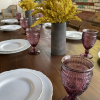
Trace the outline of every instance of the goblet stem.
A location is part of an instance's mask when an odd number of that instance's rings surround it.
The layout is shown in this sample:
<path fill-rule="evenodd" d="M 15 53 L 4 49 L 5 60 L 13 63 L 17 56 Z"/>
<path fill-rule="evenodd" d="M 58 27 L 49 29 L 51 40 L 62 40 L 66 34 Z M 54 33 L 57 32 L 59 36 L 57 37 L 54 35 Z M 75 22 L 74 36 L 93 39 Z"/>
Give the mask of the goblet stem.
<path fill-rule="evenodd" d="M 36 47 L 32 47 L 32 50 L 28 53 L 31 55 L 35 55 L 40 54 L 40 50 L 37 50 Z"/>
<path fill-rule="evenodd" d="M 18 25 L 20 25 L 20 20 L 18 20 Z"/>
<path fill-rule="evenodd" d="M 24 32 L 23 35 L 26 35 L 26 28 L 24 28 Z"/>
<path fill-rule="evenodd" d="M 89 51 L 88 49 L 85 49 L 85 56 L 88 57 Z"/>
<path fill-rule="evenodd" d="M 31 47 L 33 48 L 31 52 L 36 52 L 36 47 Z"/>

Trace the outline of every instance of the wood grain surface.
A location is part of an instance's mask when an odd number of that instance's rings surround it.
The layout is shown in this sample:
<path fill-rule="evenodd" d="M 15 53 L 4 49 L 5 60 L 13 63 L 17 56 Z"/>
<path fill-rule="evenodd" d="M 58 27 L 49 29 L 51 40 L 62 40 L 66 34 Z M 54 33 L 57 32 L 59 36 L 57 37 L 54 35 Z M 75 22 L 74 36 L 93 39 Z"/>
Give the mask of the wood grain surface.
<path fill-rule="evenodd" d="M 37 46 L 37 48 L 41 51 L 39 55 L 30 55 L 29 56 L 28 51 L 31 50 L 31 47 L 28 49 L 18 53 L 12 54 L 0 54 L 0 73 L 14 69 L 23 68 L 27 68 L 35 70 L 40 71 L 48 77 L 51 81 L 53 85 L 53 95 L 52 100 L 61 100 L 61 98 L 67 94 L 64 88 L 63 87 L 61 80 L 60 74 L 61 66 L 61 58 L 66 55 L 79 55 L 85 51 L 85 50 L 81 41 L 82 40 L 70 40 L 66 39 L 66 54 L 62 56 L 57 56 L 51 55 L 51 29 L 48 29 L 41 27 L 40 38 L 39 42 Z M 100 60 L 98 56 L 98 52 L 100 51 L 100 42 L 98 39 L 92 49 L 90 49 L 90 53 L 93 55 L 93 59 L 92 59 L 95 64 L 95 67 L 93 71 L 93 76 L 91 82 L 88 89 L 80 96 L 78 97 L 82 100 L 100 100 Z M 23 31 L 22 27 L 21 29 L 12 32 L 8 32 L 0 31 L 0 42 L 5 40 L 14 39 L 27 39 L 25 35 L 22 35 Z M 68 32 L 69 31 L 73 30 L 71 28 L 67 28 Z"/>

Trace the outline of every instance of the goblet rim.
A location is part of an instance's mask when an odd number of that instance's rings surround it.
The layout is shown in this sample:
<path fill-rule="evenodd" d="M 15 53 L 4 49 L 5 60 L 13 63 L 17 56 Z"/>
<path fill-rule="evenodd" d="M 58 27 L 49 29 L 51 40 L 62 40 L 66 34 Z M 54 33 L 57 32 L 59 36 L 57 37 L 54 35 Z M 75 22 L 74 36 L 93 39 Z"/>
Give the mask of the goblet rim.
<path fill-rule="evenodd" d="M 27 29 L 26 27 L 26 31 L 28 31 L 33 28 L 34 28 L 36 27 L 28 27 Z M 33 30 L 33 32 L 39 32 L 40 34 L 40 29 L 38 28 L 36 28 L 38 30 Z"/>
<path fill-rule="evenodd" d="M 83 29 L 82 32 L 93 33 L 97 34 L 98 32 L 98 30 L 94 29 Z M 90 32 L 86 30 L 88 30 L 93 30 Z"/>
<path fill-rule="evenodd" d="M 15 12 L 15 14 L 21 14 L 21 12 Z"/>
<path fill-rule="evenodd" d="M 94 69 L 94 63 L 93 61 L 86 57 L 85 57 L 78 55 L 68 55 L 64 56 L 61 60 L 62 65 L 63 64 L 65 69 L 76 72 L 83 73 L 88 72 Z M 92 63 L 90 64 L 93 64 L 93 67 L 90 68 L 86 70 L 80 70 L 71 68 L 67 66 L 63 63 L 64 59 L 67 58 L 67 59 L 71 58 L 74 57 L 78 58 L 78 57 L 86 60 Z"/>

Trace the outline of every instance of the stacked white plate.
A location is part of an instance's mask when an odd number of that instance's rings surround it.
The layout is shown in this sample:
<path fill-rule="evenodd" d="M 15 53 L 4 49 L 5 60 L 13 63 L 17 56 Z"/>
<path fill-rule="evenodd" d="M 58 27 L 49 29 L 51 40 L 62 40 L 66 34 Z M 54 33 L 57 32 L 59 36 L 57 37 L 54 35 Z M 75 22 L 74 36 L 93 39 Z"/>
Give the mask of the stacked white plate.
<path fill-rule="evenodd" d="M 22 39 L 10 39 L 12 40 L 8 40 L 0 42 L 0 54 L 10 54 L 20 52 L 25 50 L 30 47 L 30 43 L 26 40 Z"/>
<path fill-rule="evenodd" d="M 3 31 L 14 31 L 20 29 L 22 27 L 19 25 L 2 25 L 4 26 L 0 26 L 0 30 Z"/>
<path fill-rule="evenodd" d="M 53 91 L 53 87 L 51 82 L 47 76 L 42 73 L 41 72 L 29 69 L 16 69 L 18 70 L 13 70 L 4 72 L 0 74 L 0 100 L 52 100 Z"/>
<path fill-rule="evenodd" d="M 18 23 L 18 20 L 16 19 L 5 19 L 0 21 L 3 23 L 8 23 L 9 24 Z"/>
<path fill-rule="evenodd" d="M 100 50 L 98 54 L 98 55 L 100 59 Z"/>
<path fill-rule="evenodd" d="M 74 31 L 66 31 L 66 38 L 72 40 L 78 40 L 82 39 L 82 32 Z"/>
<path fill-rule="evenodd" d="M 46 27 L 51 28 L 51 23 L 45 23 L 44 25 L 45 29 Z"/>

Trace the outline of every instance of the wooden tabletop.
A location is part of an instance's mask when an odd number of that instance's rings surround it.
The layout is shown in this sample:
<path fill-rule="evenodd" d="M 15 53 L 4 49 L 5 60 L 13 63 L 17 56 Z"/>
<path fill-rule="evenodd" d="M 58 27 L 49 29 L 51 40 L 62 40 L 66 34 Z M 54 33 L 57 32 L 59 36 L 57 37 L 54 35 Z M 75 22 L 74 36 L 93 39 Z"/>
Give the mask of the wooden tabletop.
<path fill-rule="evenodd" d="M 25 68 L 29 68 L 35 70 L 40 71 L 44 74 L 51 80 L 53 87 L 53 95 L 52 100 L 61 100 L 61 98 L 67 94 L 62 84 L 60 75 L 61 65 L 61 58 L 66 55 L 79 55 L 85 51 L 85 50 L 82 44 L 81 40 L 70 40 L 66 39 L 66 54 L 62 56 L 57 56 L 51 55 L 51 37 L 50 32 L 51 34 L 51 29 L 48 29 L 41 27 L 40 39 L 38 44 L 37 47 L 41 51 L 39 55 L 29 55 L 28 52 L 31 48 L 31 47 L 28 49 L 18 53 L 12 54 L 0 54 L 0 73 L 6 71 L 13 70 L 11 69 Z M 93 71 L 93 75 L 91 83 L 89 86 L 89 88 L 80 96 L 79 96 L 81 100 L 100 100 L 100 60 L 98 56 L 98 52 L 100 51 L 100 41 L 98 40 L 97 40 L 94 46 L 90 49 L 90 53 L 93 55 L 93 59 L 92 59 L 95 64 L 95 67 Z M 22 35 L 23 31 L 22 27 L 21 29 L 12 32 L 8 32 L 0 31 L 0 41 L 2 41 L 12 39 L 27 39 L 25 35 Z M 73 29 L 71 29 L 71 28 L 67 28 L 68 31 Z"/>

